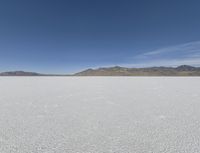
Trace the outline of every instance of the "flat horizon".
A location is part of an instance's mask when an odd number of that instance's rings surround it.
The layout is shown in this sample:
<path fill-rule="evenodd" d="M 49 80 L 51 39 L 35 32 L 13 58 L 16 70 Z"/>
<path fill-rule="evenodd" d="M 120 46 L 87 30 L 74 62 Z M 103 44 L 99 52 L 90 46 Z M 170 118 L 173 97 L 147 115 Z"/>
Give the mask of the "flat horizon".
<path fill-rule="evenodd" d="M 26 72 L 42 74 L 47 75 L 56 75 L 54 76 L 59 75 L 57 76 L 61 75 L 60 76 L 70 75 L 74 75 L 74 74 L 82 72 L 86 70 L 97 70 L 103 68 L 107 68 L 105 69 L 118 67 L 121 68 L 129 68 L 127 69 L 135 68 L 139 69 L 146 68 L 156 68 L 154 67 L 159 68 L 177 68 L 182 66 L 191 67 L 200 68 L 200 67 L 196 66 L 186 65 L 170 66 L 160 66 L 144 67 L 125 67 L 117 65 L 115 66 L 99 67 L 93 68 L 89 68 L 83 69 L 79 71 L 72 73 L 45 73 L 33 71 L 16 70 L 6 71 L 0 72 L 1 75 L 1 73 L 12 72 L 23 72 L 27 73 Z"/>

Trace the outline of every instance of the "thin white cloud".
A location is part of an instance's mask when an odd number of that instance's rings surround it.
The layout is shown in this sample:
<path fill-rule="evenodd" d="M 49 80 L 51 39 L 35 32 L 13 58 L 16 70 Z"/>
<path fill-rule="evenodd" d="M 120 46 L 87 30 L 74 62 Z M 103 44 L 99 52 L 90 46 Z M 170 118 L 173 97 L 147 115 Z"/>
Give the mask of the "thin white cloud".
<path fill-rule="evenodd" d="M 131 65 L 138 67 L 155 66 L 176 66 L 185 64 L 190 65 L 196 66 L 200 66 L 200 41 L 195 41 L 197 42 L 191 42 L 179 45 L 173 46 L 168 47 L 155 50 L 141 54 L 133 58 L 135 62 Z"/>
<path fill-rule="evenodd" d="M 187 43 L 174 46 L 172 46 L 168 47 L 155 50 L 148 52 L 145 53 L 138 56 L 139 57 L 146 56 L 144 57 L 151 56 L 162 54 L 171 53 L 178 52 L 183 54 L 184 53 L 194 53 L 198 52 L 199 54 L 200 50 L 200 41 L 194 41 L 196 42 L 191 42 Z"/>
<path fill-rule="evenodd" d="M 130 64 L 122 64 L 119 66 L 128 67 L 137 67 L 135 68 L 139 67 L 137 68 L 143 67 L 147 67 L 162 66 L 169 66 L 174 67 L 182 65 L 200 66 L 200 58 L 194 58 L 196 59 L 191 58 L 193 59 L 173 59 L 169 60 L 171 59 L 163 60 L 157 60 L 153 61 L 141 62 Z"/>

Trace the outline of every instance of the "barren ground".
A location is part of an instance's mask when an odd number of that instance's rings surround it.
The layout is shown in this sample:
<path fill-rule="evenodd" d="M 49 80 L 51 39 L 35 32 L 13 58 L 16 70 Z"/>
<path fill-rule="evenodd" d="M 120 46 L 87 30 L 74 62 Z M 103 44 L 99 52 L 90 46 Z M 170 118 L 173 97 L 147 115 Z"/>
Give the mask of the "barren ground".
<path fill-rule="evenodd" d="M 0 77 L 0 152 L 3 153 L 135 153 L 200 153 L 200 77 Z"/>

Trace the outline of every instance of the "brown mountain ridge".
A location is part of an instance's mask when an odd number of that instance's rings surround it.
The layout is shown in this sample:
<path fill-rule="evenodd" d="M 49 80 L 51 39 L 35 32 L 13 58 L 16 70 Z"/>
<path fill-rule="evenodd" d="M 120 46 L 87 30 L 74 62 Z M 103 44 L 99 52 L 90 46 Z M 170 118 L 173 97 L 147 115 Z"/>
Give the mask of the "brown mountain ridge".
<path fill-rule="evenodd" d="M 106 67 L 94 69 L 88 69 L 71 75 L 53 74 L 45 74 L 33 72 L 19 71 L 14 71 L 2 72 L 1 71 L 0 76 L 200 76 L 200 67 L 195 67 L 187 65 L 180 65 L 182 66 L 174 67 L 156 67 L 136 68 L 129 68 L 117 66 L 111 67 Z"/>
<path fill-rule="evenodd" d="M 94 69 L 89 69 L 79 72 L 74 75 L 79 76 L 200 76 L 200 68 L 187 65 L 180 65 L 182 66 L 174 67 L 156 67 L 138 68 L 129 68 L 117 66 L 113 67 L 102 68 Z"/>

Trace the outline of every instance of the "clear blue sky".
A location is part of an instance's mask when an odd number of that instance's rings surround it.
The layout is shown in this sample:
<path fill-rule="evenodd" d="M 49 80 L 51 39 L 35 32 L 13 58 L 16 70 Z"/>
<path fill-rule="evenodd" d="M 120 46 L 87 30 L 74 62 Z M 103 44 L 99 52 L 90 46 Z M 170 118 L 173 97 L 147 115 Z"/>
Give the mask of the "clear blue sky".
<path fill-rule="evenodd" d="M 0 71 L 21 70 L 34 71 L 48 73 L 66 73 L 75 72 L 85 68 L 93 67 L 119 65 L 133 67 L 171 65 L 188 64 L 198 66 L 200 65 L 200 1 L 198 0 L 103 0 L 0 0 Z"/>

